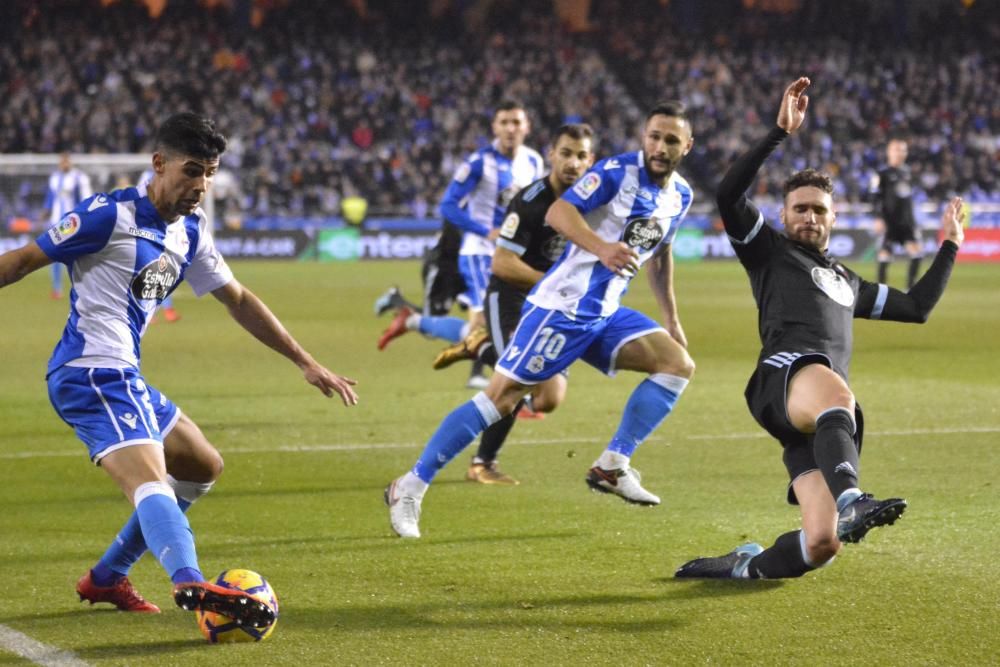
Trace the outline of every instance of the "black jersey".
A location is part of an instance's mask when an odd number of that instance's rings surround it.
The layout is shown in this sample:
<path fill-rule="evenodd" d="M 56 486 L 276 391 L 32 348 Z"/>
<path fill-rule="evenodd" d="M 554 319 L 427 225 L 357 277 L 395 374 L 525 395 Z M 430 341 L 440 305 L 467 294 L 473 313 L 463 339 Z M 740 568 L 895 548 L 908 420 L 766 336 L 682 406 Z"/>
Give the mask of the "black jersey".
<path fill-rule="evenodd" d="M 566 239 L 545 222 L 546 213 L 557 196 L 547 176 L 523 188 L 511 201 L 500 230 L 497 246 L 515 253 L 531 268 L 545 273 L 562 254 L 566 244 Z M 523 300 L 531 288 L 521 288 L 505 281 L 494 274 L 491 278 L 488 290 L 500 292 L 501 298 L 516 297 Z"/>
<path fill-rule="evenodd" d="M 915 226 L 915 218 L 913 213 L 911 172 L 905 164 L 899 167 L 887 167 L 879 172 L 879 184 L 875 202 L 875 213 L 883 218 L 888 228 L 911 229 Z"/>
<path fill-rule="evenodd" d="M 944 241 L 929 271 L 906 293 L 864 280 L 827 254 L 799 244 L 765 224 L 764 217 L 746 196 L 746 192 L 764 161 L 788 134 L 776 127 L 764 139 L 734 163 L 719 186 L 717 200 L 725 227 L 738 257 L 748 273 L 759 312 L 759 330 L 762 347 L 759 363 L 787 366 L 802 354 L 815 353 L 827 355 L 833 369 L 846 379 L 852 348 L 854 317 L 911 322 L 924 322 L 944 291 L 957 251 L 957 245 L 950 241 Z"/>
<path fill-rule="evenodd" d="M 759 309 L 759 333 L 762 346 L 760 361 L 774 365 L 786 365 L 795 355 L 819 353 L 829 357 L 833 369 L 846 378 L 852 350 L 853 317 L 871 317 L 880 286 L 864 280 L 829 255 L 796 243 L 764 223 L 761 216 L 755 235 L 744 243 L 733 241 L 734 248 L 750 279 L 753 295 Z"/>

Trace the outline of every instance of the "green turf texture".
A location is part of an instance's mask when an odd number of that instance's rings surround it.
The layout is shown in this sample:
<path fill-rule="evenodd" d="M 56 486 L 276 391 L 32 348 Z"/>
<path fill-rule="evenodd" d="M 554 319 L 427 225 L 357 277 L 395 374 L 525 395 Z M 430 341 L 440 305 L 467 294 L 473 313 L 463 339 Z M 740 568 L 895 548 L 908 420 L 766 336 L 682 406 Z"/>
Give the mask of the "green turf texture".
<path fill-rule="evenodd" d="M 305 384 L 294 365 L 252 340 L 211 296 L 196 300 L 184 286 L 176 299 L 182 321 L 152 326 L 144 341 L 143 374 L 194 419 L 227 459 L 224 477 L 190 512 L 203 570 L 211 576 L 228 567 L 254 568 L 270 580 L 282 603 L 275 635 L 260 645 L 211 646 L 201 640 L 193 616 L 172 606 L 168 578 L 148 555 L 134 570 L 133 582 L 164 614 L 135 616 L 79 603 L 72 588 L 126 519 L 130 507 L 47 403 L 43 369 L 66 316 L 67 301 L 50 301 L 45 270 L 1 292 L 0 355 L 0 570 L 3 574 L 0 623 L 97 665 L 626 664 L 968 665 L 1000 662 L 998 611 L 1000 382 L 1000 266 L 961 265 L 927 326 L 858 321 L 851 384 L 867 415 L 862 486 L 878 495 L 903 495 L 911 504 L 902 521 L 846 548 L 830 567 L 791 581 L 697 582 L 672 580 L 673 569 L 692 557 L 721 554 L 748 540 L 764 543 L 798 526 L 797 510 L 783 503 L 786 481 L 778 446 L 761 432 L 747 412 L 741 393 L 758 353 L 755 310 L 746 278 L 736 263 L 677 265 L 675 282 L 680 311 L 698 371 L 674 413 L 632 460 L 664 505 L 643 509 L 587 490 L 584 474 L 616 428 L 621 409 L 640 376 L 628 372 L 609 380 L 586 366 L 574 366 L 566 404 L 542 422 L 519 422 L 502 457 L 503 468 L 521 480 L 520 487 L 485 487 L 462 481 L 471 447 L 441 473 L 423 502 L 422 540 L 402 541 L 391 532 L 381 494 L 387 482 L 409 469 L 442 416 L 472 395 L 464 388 L 467 366 L 429 370 L 439 344 L 411 333 L 379 354 L 374 343 L 388 319 L 375 319 L 371 302 L 391 282 L 419 295 L 416 263 L 244 263 L 234 264 L 237 276 L 267 302 L 301 343 L 332 370 L 359 379 L 360 405 L 349 410 Z M 642 276 L 624 302 L 658 317 Z M 0 664 L 28 664 L 1 649 Z M 906 268 L 899 262 L 890 275 L 898 284 Z"/>

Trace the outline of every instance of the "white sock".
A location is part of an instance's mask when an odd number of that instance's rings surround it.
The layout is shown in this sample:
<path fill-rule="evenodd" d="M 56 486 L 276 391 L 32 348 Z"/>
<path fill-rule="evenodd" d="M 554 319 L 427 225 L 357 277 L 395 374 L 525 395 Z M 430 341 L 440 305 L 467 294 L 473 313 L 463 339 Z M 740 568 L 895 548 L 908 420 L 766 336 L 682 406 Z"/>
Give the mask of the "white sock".
<path fill-rule="evenodd" d="M 397 487 L 401 495 L 407 495 L 416 497 L 418 499 L 422 499 L 429 485 L 411 471 L 398 480 Z"/>
<path fill-rule="evenodd" d="M 629 467 L 630 457 L 624 455 L 618 452 L 605 450 L 596 461 L 594 465 L 605 470 L 625 469 Z"/>
<path fill-rule="evenodd" d="M 405 322 L 406 329 L 412 331 L 418 331 L 419 329 L 422 318 L 422 314 L 414 312 L 410 314 L 407 318 Z"/>

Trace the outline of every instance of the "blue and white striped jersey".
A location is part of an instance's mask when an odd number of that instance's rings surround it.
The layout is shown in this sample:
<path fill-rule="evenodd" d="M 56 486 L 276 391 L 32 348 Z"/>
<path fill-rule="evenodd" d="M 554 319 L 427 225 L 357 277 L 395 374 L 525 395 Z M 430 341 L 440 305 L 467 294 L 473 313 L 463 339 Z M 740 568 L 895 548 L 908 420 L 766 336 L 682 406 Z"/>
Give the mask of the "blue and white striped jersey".
<path fill-rule="evenodd" d="M 520 145 L 512 159 L 505 156 L 497 149 L 495 141 L 491 146 L 478 150 L 470 155 L 457 170 L 442 200 L 440 212 L 443 217 L 464 231 L 460 255 L 493 255 L 494 244 L 485 237 L 495 228 L 501 225 L 506 208 L 519 190 L 544 175 L 544 161 L 538 152 L 526 146 Z"/>
<path fill-rule="evenodd" d="M 138 368 L 140 361 L 140 341 L 159 303 L 185 278 L 199 297 L 233 280 L 233 273 L 215 247 L 204 212 L 199 208 L 192 214 L 169 224 L 162 219 L 147 196 L 145 185 L 97 195 L 83 202 L 37 239 L 39 245 L 51 260 L 67 264 L 73 285 L 70 295 L 70 313 L 62 336 L 49 362 L 48 374 L 64 365 L 88 367 Z"/>
<path fill-rule="evenodd" d="M 649 259 L 660 245 L 671 243 L 692 202 L 693 190 L 684 178 L 674 172 L 663 188 L 650 180 L 641 151 L 616 156 L 598 162 L 571 188 L 561 198 L 574 205 L 581 213 L 592 230 L 602 239 L 609 242 L 621 241 L 638 251 L 640 266 Z M 550 310 L 557 310 L 574 319 L 591 319 L 608 316 L 617 310 L 632 278 L 619 276 L 602 265 L 596 256 L 570 242 L 559 260 L 534 288 L 528 298 L 531 303 Z"/>
<path fill-rule="evenodd" d="M 82 201 L 92 196 L 92 186 L 89 178 L 85 173 L 74 167 L 66 171 L 58 169 L 49 176 L 46 197 L 44 204 L 45 209 L 49 211 L 49 224 L 56 224 Z"/>

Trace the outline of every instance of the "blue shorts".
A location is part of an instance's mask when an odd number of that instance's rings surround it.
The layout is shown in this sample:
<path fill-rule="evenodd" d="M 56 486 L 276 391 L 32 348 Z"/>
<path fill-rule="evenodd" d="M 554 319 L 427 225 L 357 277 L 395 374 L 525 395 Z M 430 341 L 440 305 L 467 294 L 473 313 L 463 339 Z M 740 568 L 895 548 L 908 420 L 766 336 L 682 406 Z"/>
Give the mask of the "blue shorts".
<path fill-rule="evenodd" d="M 528 302 L 519 325 L 495 367 L 496 371 L 524 385 L 538 384 L 563 371 L 579 358 L 609 376 L 614 376 L 616 358 L 621 348 L 631 341 L 664 329 L 645 314 L 626 308 L 620 308 L 607 318 L 576 322 L 558 311 L 540 308 Z"/>
<path fill-rule="evenodd" d="M 175 425 L 180 413 L 176 406 L 164 395 L 151 386 L 147 385 L 137 369 L 87 368 L 64 366 L 50 374 L 47 381 L 50 401 L 58 414 L 87 446 L 91 460 L 95 463 L 111 452 L 132 445 L 154 443 L 162 444 L 163 438 Z"/>
<path fill-rule="evenodd" d="M 471 309 L 479 311 L 483 310 L 485 294 L 490 278 L 492 257 L 488 255 L 460 255 L 458 263 L 460 273 L 465 283 L 466 289 L 456 299 Z"/>

